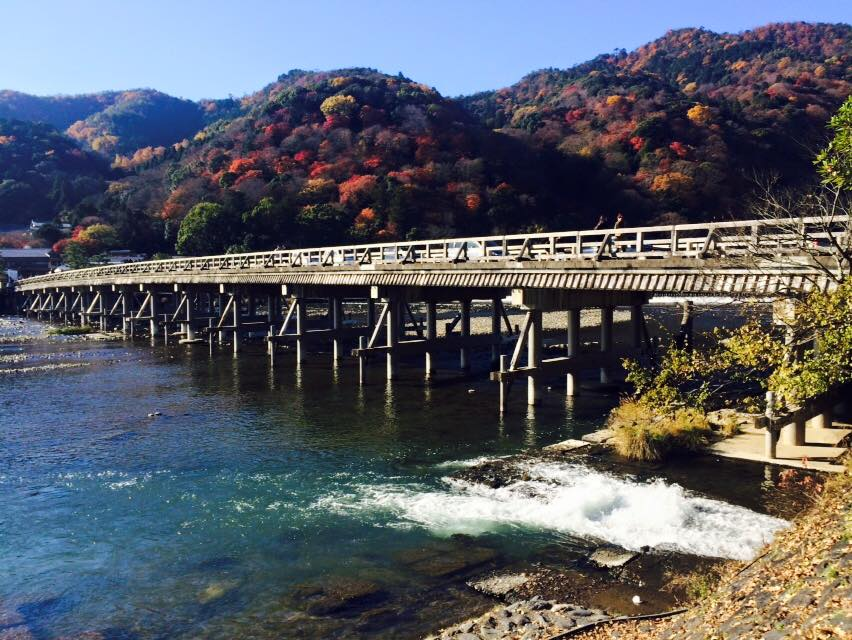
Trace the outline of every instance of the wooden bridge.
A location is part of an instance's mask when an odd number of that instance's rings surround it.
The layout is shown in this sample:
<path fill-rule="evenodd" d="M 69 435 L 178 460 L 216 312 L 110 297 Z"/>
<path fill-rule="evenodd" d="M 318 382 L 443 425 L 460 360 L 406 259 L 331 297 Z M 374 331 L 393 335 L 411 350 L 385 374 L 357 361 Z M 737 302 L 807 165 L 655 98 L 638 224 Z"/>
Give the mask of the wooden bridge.
<path fill-rule="evenodd" d="M 385 356 L 387 379 L 395 378 L 399 356 L 425 356 L 426 377 L 433 375 L 435 353 L 458 350 L 462 369 L 470 367 L 470 349 L 491 347 L 493 380 L 500 382 L 502 411 L 509 384 L 516 378 L 528 378 L 528 403 L 538 403 L 537 385 L 543 376 L 566 375 L 568 395 L 576 392 L 575 377 L 581 370 L 599 369 L 601 382 L 607 382 L 619 355 L 613 344 L 613 309 L 621 306 L 631 308 L 630 349 L 639 349 L 647 339 L 642 308 L 652 295 L 765 297 L 832 287 L 837 241 L 848 237 L 849 219 L 801 218 L 513 235 L 298 249 L 129 263 L 52 273 L 19 281 L 20 311 L 45 320 L 116 327 L 130 337 L 145 329 L 150 337 L 168 336 L 176 326 L 182 343 L 230 341 L 235 353 L 246 336 L 264 334 L 272 359 L 285 344 L 301 363 L 307 349 L 322 343 L 330 346 L 336 363 L 347 350 L 358 359 L 362 381 L 368 356 Z M 566 311 L 566 338 L 564 355 L 542 359 L 542 312 Z M 601 308 L 600 347 L 593 353 L 581 353 L 579 341 L 580 310 Z M 491 305 L 491 333 L 485 336 L 470 335 L 471 302 L 485 300 Z M 458 304 L 458 315 L 439 336 L 436 304 Z M 512 327 L 502 305 L 506 297 L 526 311 L 522 326 Z M 361 305 L 363 323 L 344 323 L 344 305 Z M 320 328 L 308 310 L 319 303 L 327 310 Z M 502 353 L 504 344 L 513 342 L 512 355 Z"/>

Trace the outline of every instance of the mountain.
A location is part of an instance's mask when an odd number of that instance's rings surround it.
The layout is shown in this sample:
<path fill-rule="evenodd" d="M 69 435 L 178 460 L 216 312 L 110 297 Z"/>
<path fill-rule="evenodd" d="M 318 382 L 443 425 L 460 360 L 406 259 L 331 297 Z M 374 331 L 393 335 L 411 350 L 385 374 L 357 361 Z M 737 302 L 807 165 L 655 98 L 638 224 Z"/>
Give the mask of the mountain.
<path fill-rule="evenodd" d="M 631 52 L 617 51 L 568 69 L 541 69 L 507 88 L 451 100 L 412 79 L 360 68 L 323 72 L 292 71 L 244 99 L 191 103 L 149 89 L 49 99 L 0 92 L 0 115 L 50 120 L 85 149 L 95 150 L 112 163 L 115 173 L 107 188 L 63 209 L 71 223 L 98 222 L 115 225 L 121 245 L 143 251 L 173 251 L 183 226 L 182 251 L 199 252 L 546 229 L 589 227 L 602 215 L 626 214 L 627 224 L 743 217 L 759 180 L 775 179 L 781 186 L 802 187 L 816 180 L 811 158 L 826 140 L 825 122 L 852 91 L 852 26 L 785 22 L 737 34 L 718 34 L 702 29 L 679 29 Z M 209 205 L 190 213 L 200 201 Z"/>
<path fill-rule="evenodd" d="M 108 180 L 113 177 L 107 162 L 97 154 L 83 150 L 49 124 L 0 119 L 0 226 L 28 224 L 31 219 L 43 221 L 56 217 L 60 212 L 72 210 L 88 198 L 102 195 Z"/>
<path fill-rule="evenodd" d="M 369 69 L 347 69 L 330 72 L 292 71 L 243 101 L 243 114 L 214 124 L 163 161 L 120 182 L 104 202 L 105 215 L 127 210 L 163 220 L 166 236 L 174 238 L 181 221 L 198 201 L 219 203 L 232 234 L 230 245 L 247 249 L 273 247 L 279 244 L 331 243 L 358 240 L 426 237 L 525 228 L 539 224 L 573 225 L 594 214 L 598 207 L 630 206 L 632 197 L 594 160 L 532 147 L 486 128 L 455 101 L 444 98 L 436 90 L 403 77 L 385 75 Z M 220 241 L 206 250 L 227 250 Z"/>
<path fill-rule="evenodd" d="M 239 103 L 235 100 L 211 100 L 196 102 L 180 99 L 149 88 L 125 91 L 114 91 L 74 96 L 57 96 L 41 97 L 10 91 L 0 91 L 0 117 L 47 123 L 65 132 L 87 148 L 98 152 L 122 166 L 129 166 L 163 153 L 161 149 L 191 138 L 206 125 L 220 118 L 232 116 L 239 112 Z M 133 155 L 143 150 L 134 160 Z"/>
<path fill-rule="evenodd" d="M 489 126 L 535 145 L 595 158 L 633 182 L 636 189 L 656 201 L 659 214 L 697 220 L 741 215 L 756 178 L 775 175 L 790 186 L 813 179 L 812 157 L 824 140 L 826 121 L 852 91 L 852 28 L 848 25 L 791 23 L 775 24 L 739 34 L 717 34 L 699 28 L 673 31 L 631 53 L 620 51 L 565 70 L 550 69 L 532 73 L 511 87 L 463 98 L 463 104 Z"/>

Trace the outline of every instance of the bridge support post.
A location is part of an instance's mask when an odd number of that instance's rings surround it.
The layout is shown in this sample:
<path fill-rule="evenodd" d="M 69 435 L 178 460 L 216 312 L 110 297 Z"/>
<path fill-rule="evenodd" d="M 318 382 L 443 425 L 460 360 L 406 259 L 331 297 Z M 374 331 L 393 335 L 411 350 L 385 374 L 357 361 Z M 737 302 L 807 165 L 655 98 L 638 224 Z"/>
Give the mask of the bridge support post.
<path fill-rule="evenodd" d="M 126 287 L 119 288 L 118 295 L 120 296 L 121 314 L 121 329 L 122 335 L 127 336 L 129 331 L 129 318 L 131 310 L 128 299 L 129 291 Z"/>
<path fill-rule="evenodd" d="M 304 350 L 305 346 L 303 343 L 302 336 L 305 329 L 305 302 L 304 298 L 300 297 L 296 299 L 295 315 L 296 331 L 297 336 L 296 343 L 296 362 L 300 364 L 304 359 Z"/>
<path fill-rule="evenodd" d="M 342 298 L 335 296 L 330 299 L 331 328 L 336 332 L 342 328 L 343 313 L 342 302 Z M 335 364 L 340 361 L 342 352 L 342 338 L 336 333 L 333 335 L 333 361 Z"/>
<path fill-rule="evenodd" d="M 224 294 L 220 292 L 217 296 L 217 300 L 216 304 L 217 308 L 217 315 L 219 319 L 220 325 L 222 321 L 223 323 L 223 318 L 227 304 Z M 223 331 L 218 331 L 218 341 L 220 346 L 224 344 L 225 338 Z"/>
<path fill-rule="evenodd" d="M 358 368 L 359 384 L 363 385 L 365 381 L 365 365 L 366 356 L 361 352 L 359 352 L 358 359 Z M 360 350 L 364 350 L 367 346 L 367 336 L 359 336 L 358 345 Z"/>
<path fill-rule="evenodd" d="M 160 301 L 159 294 L 154 290 L 150 290 L 150 295 L 149 312 L 150 310 L 149 327 L 150 338 L 154 338 L 160 335 L 160 330 L 157 317 L 160 311 Z"/>
<path fill-rule="evenodd" d="M 780 431 L 779 436 L 779 442 L 784 445 L 801 446 L 805 444 L 805 427 L 806 423 L 802 412 L 800 411 L 795 413 L 792 422 L 783 426 Z"/>
<path fill-rule="evenodd" d="M 107 324 L 106 309 L 107 311 L 106 299 L 107 293 L 105 289 L 101 289 L 98 293 L 98 306 L 99 328 L 101 332 L 105 332 L 107 329 Z"/>
<path fill-rule="evenodd" d="M 470 336 L 470 323 L 471 303 L 471 299 L 463 299 L 461 302 L 460 332 L 462 340 L 462 345 L 460 349 L 460 369 L 466 371 L 470 369 L 470 351 L 468 343 Z"/>
<path fill-rule="evenodd" d="M 188 289 L 183 289 L 182 294 L 185 298 L 185 325 L 184 336 L 185 340 L 190 341 L 196 340 L 197 336 L 195 324 L 195 302 L 192 291 Z"/>
<path fill-rule="evenodd" d="M 376 320 L 375 311 L 375 300 L 372 298 L 368 298 L 366 302 L 367 326 L 370 331 L 375 327 Z"/>
<path fill-rule="evenodd" d="M 631 306 L 631 323 L 630 327 L 631 333 L 631 346 L 638 351 L 642 346 L 643 328 L 644 319 L 643 314 L 643 304 L 635 304 Z"/>
<path fill-rule="evenodd" d="M 833 423 L 833 407 L 829 405 L 824 408 L 822 412 L 814 416 L 811 421 L 812 428 L 816 430 L 823 430 L 831 428 Z"/>
<path fill-rule="evenodd" d="M 233 353 L 237 354 L 240 348 L 241 330 L 241 293 L 236 289 L 233 294 L 232 316 L 233 326 L 232 339 Z"/>
<path fill-rule="evenodd" d="M 610 355 L 612 351 L 613 313 L 613 307 L 609 306 L 601 307 L 600 342 L 600 351 L 606 357 Z M 611 380 L 608 363 L 604 363 L 600 368 L 600 382 L 603 384 L 609 384 Z"/>
<path fill-rule="evenodd" d="M 386 322 L 386 337 L 388 349 L 386 356 L 386 376 L 388 380 L 396 379 L 397 359 L 396 349 L 399 339 L 399 322 L 401 305 L 400 300 L 396 297 L 386 299 L 388 306 Z"/>
<path fill-rule="evenodd" d="M 491 329 L 492 336 L 491 357 L 491 366 L 492 370 L 498 367 L 499 363 L 501 347 L 501 319 L 502 303 L 500 298 L 495 297 L 492 302 Z"/>
<path fill-rule="evenodd" d="M 426 339 L 430 341 L 437 339 L 437 314 L 436 303 L 433 299 L 426 302 Z M 428 350 L 425 353 L 425 375 L 426 379 L 431 379 L 436 371 L 432 351 Z"/>
<path fill-rule="evenodd" d="M 527 340 L 528 353 L 527 354 L 527 366 L 532 369 L 537 369 L 541 367 L 542 340 L 542 328 L 543 326 L 541 309 L 533 309 L 529 310 L 530 318 L 529 332 Z M 530 373 L 527 379 L 528 387 L 528 405 L 533 406 L 539 403 L 539 399 L 537 393 L 537 377 L 536 373 Z"/>
<path fill-rule="evenodd" d="M 580 331 L 581 309 L 567 309 L 566 355 L 569 357 L 576 357 L 579 353 L 579 337 Z M 577 393 L 577 381 L 575 377 L 575 373 L 566 373 L 566 397 L 574 397 Z"/>
<path fill-rule="evenodd" d="M 509 383 L 501 378 L 499 382 L 499 410 L 501 414 L 505 413 L 507 404 Z M 499 370 L 502 374 L 508 370 L 509 356 L 505 355 L 500 355 L 499 360 Z"/>

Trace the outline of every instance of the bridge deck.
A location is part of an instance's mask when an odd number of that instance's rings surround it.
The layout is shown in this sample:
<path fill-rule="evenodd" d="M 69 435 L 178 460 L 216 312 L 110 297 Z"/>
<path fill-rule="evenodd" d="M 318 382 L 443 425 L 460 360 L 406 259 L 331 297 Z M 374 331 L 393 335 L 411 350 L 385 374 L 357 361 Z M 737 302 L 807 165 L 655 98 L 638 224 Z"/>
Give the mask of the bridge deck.
<path fill-rule="evenodd" d="M 829 285 L 834 241 L 848 234 L 849 219 L 803 219 L 736 222 L 528 234 L 284 250 L 139 262 L 54 273 L 23 280 L 17 285 L 20 291 L 37 291 L 53 287 L 154 284 L 281 284 L 363 286 L 486 288 L 493 289 L 528 288 L 604 290 L 701 295 L 767 295 L 786 289 L 805 290 Z"/>

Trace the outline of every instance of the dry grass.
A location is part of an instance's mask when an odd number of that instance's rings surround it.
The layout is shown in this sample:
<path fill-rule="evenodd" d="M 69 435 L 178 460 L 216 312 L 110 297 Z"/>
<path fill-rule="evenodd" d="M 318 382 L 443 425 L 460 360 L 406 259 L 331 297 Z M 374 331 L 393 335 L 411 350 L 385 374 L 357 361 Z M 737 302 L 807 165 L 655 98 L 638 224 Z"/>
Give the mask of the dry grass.
<path fill-rule="evenodd" d="M 630 459 L 645 461 L 659 461 L 671 454 L 702 451 L 709 441 L 711 431 L 709 423 L 703 413 L 693 409 L 681 408 L 666 412 L 654 410 L 638 400 L 624 400 L 610 415 L 609 425 L 615 432 L 615 449 L 621 455 Z"/>

